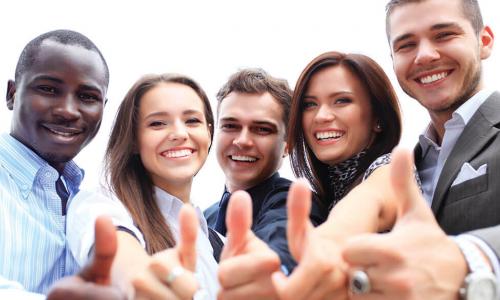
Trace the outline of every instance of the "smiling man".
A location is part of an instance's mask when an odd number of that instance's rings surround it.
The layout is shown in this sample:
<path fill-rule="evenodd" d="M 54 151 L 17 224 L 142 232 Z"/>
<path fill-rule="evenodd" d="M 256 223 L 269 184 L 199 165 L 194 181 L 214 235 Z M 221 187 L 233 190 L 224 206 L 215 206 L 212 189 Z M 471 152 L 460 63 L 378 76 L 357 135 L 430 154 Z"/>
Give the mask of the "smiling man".
<path fill-rule="evenodd" d="M 6 100 L 7 108 L 13 112 L 10 134 L 1 134 L 0 142 L 0 299 L 40 299 L 54 282 L 66 276 L 77 273 L 78 266 L 67 245 L 66 232 L 66 208 L 79 189 L 84 173 L 72 160 L 94 137 L 100 127 L 109 79 L 108 67 L 102 55 L 94 43 L 80 33 L 67 30 L 56 30 L 39 36 L 28 43 L 21 54 L 15 72 L 15 79 L 8 82 Z M 82 284 L 88 296 L 91 285 Z"/>
<path fill-rule="evenodd" d="M 292 93 L 286 81 L 274 78 L 261 69 L 246 69 L 233 74 L 217 94 L 218 104 L 218 128 L 216 137 L 217 157 L 219 164 L 225 175 L 225 191 L 220 202 L 216 203 L 205 211 L 205 216 L 210 226 L 223 235 L 226 235 L 226 212 L 229 195 L 238 190 L 245 190 L 251 195 L 253 205 L 252 232 L 279 255 L 282 265 L 290 270 L 295 266 L 295 262 L 289 253 L 286 238 L 286 200 L 289 187 L 292 182 L 279 176 L 278 171 L 287 152 L 286 142 L 287 124 L 291 101 Z M 311 216 L 317 225 L 322 219 L 316 209 Z"/>

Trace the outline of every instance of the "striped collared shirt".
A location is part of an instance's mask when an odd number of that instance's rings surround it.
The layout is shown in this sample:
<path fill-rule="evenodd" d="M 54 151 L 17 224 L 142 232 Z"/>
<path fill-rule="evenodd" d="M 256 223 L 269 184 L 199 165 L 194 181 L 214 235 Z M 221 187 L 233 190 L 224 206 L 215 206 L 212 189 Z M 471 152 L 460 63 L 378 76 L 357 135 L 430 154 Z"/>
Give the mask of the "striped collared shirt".
<path fill-rule="evenodd" d="M 27 291 L 38 293 L 46 293 L 51 285 L 60 278 L 77 272 L 78 266 L 69 249 L 66 237 L 66 216 L 62 214 L 62 204 L 55 188 L 55 183 L 59 176 L 58 172 L 30 149 L 8 134 L 1 134 L 0 139 L 0 299 L 4 293 L 12 296 L 12 290 L 19 290 L 20 294 L 23 288 Z M 83 171 L 72 161 L 67 163 L 62 175 L 70 195 L 70 202 L 73 195 L 77 193 L 83 177 Z"/>

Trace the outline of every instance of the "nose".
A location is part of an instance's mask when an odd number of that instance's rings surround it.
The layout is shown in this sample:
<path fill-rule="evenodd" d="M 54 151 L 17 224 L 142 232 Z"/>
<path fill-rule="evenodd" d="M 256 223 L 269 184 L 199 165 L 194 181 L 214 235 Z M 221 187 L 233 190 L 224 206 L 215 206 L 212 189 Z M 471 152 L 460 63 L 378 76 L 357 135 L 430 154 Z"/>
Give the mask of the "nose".
<path fill-rule="evenodd" d="M 243 128 L 235 138 L 234 137 L 233 144 L 236 146 L 240 148 L 247 148 L 252 146 L 253 145 L 253 141 L 251 137 L 251 133 L 248 128 Z"/>
<path fill-rule="evenodd" d="M 188 134 L 187 129 L 185 125 L 181 120 L 177 120 L 172 124 L 171 129 L 167 136 L 168 140 L 173 141 L 183 141 L 187 140 Z"/>
<path fill-rule="evenodd" d="M 69 121 L 75 120 L 80 118 L 81 114 L 80 115 L 79 99 L 72 95 L 68 95 L 56 103 L 53 112 L 55 116 L 62 120 Z"/>
<path fill-rule="evenodd" d="M 335 118 L 335 114 L 332 108 L 327 105 L 321 105 L 318 110 L 315 116 L 314 120 L 319 123 L 328 122 L 330 122 L 334 120 Z"/>
<path fill-rule="evenodd" d="M 440 55 L 435 46 L 431 41 L 423 40 L 418 44 L 417 53 L 415 59 L 415 63 L 419 65 L 427 64 L 436 60 L 440 58 Z"/>

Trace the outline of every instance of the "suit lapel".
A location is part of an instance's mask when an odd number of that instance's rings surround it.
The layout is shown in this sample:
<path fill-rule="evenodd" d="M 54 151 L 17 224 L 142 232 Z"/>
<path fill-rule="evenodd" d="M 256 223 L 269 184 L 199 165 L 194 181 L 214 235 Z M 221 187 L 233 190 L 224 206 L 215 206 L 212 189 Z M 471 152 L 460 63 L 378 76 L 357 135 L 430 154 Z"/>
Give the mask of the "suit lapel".
<path fill-rule="evenodd" d="M 477 155 L 489 140 L 495 136 L 500 131 L 494 126 L 500 122 L 500 94 L 496 91 L 479 108 L 468 123 L 458 140 L 445 163 L 436 187 L 432 203 L 432 210 L 436 215 L 443 202 L 444 198 L 450 187 L 454 179 L 457 175 L 464 163 L 469 161 Z"/>

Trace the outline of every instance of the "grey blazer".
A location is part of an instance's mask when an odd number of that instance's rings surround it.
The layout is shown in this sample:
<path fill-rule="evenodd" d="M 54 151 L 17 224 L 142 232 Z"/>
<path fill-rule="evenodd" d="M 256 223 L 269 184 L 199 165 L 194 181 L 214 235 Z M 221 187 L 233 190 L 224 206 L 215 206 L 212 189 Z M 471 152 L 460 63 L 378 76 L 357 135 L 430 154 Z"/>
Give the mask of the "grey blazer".
<path fill-rule="evenodd" d="M 456 234 L 468 232 L 481 238 L 492 247 L 500 259 L 500 217 L 500 92 L 495 92 L 483 103 L 470 120 L 451 152 L 444 166 L 436 187 L 432 203 L 432 209 L 439 224 L 447 234 Z M 466 181 L 457 185 L 451 186 L 461 169 L 462 165 L 467 162 L 475 169 L 487 163 L 487 173 Z M 421 149 L 418 145 L 415 150 L 416 165 L 418 170 L 421 156 Z"/>

